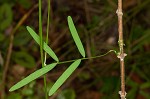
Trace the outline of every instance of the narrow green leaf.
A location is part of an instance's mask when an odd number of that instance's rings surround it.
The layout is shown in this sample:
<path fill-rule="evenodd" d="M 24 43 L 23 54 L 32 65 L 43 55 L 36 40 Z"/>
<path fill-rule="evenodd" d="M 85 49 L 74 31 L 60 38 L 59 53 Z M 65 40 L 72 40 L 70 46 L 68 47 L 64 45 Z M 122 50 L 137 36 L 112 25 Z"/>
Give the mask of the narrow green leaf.
<path fill-rule="evenodd" d="M 24 86 L 34 80 L 43 75 L 54 68 L 57 64 L 58 63 L 54 63 L 49 65 L 48 65 L 36 71 L 25 78 L 13 86 L 11 87 L 9 91 L 13 91 L 18 89 Z"/>
<path fill-rule="evenodd" d="M 81 41 L 78 34 L 73 22 L 72 18 L 69 16 L 68 17 L 68 23 L 70 31 L 72 36 L 79 51 L 82 56 L 85 57 L 85 51 Z"/>
<path fill-rule="evenodd" d="M 58 58 L 51 48 L 44 42 L 43 44 L 43 48 L 54 60 L 58 62 L 60 60 Z M 40 45 L 40 38 L 33 29 L 28 26 L 27 25 L 27 29 L 30 34 L 39 45 Z"/>
<path fill-rule="evenodd" d="M 52 87 L 49 92 L 49 96 L 50 96 L 62 85 L 65 81 L 73 72 L 79 65 L 81 61 L 81 59 L 76 60 L 74 63 L 71 64 L 69 68 L 67 68 L 67 69 L 58 79 Z"/>

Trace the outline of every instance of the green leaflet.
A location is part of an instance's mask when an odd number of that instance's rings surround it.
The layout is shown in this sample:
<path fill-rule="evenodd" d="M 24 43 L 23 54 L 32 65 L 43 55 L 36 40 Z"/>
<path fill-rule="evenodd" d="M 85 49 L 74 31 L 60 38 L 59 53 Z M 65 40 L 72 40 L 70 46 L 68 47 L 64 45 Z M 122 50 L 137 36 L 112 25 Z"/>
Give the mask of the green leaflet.
<path fill-rule="evenodd" d="M 60 60 L 58 58 L 50 47 L 44 42 L 43 44 L 43 48 L 54 60 L 58 62 Z M 36 34 L 34 30 L 28 26 L 27 25 L 27 29 L 30 34 L 39 45 L 40 45 L 40 37 Z"/>
<path fill-rule="evenodd" d="M 13 91 L 18 89 L 24 86 L 34 80 L 43 75 L 54 68 L 57 64 L 58 63 L 54 63 L 49 65 L 48 65 L 36 71 L 25 78 L 13 86 L 11 87 L 9 91 Z"/>
<path fill-rule="evenodd" d="M 76 60 L 74 63 L 71 64 L 69 68 L 67 68 L 67 69 L 58 79 L 52 87 L 49 92 L 49 96 L 50 96 L 62 85 L 65 81 L 73 72 L 79 65 L 81 61 L 81 59 Z"/>
<path fill-rule="evenodd" d="M 81 41 L 78 34 L 73 22 L 72 18 L 69 16 L 68 17 L 68 23 L 70 31 L 72 36 L 79 51 L 82 56 L 85 57 L 85 51 Z"/>

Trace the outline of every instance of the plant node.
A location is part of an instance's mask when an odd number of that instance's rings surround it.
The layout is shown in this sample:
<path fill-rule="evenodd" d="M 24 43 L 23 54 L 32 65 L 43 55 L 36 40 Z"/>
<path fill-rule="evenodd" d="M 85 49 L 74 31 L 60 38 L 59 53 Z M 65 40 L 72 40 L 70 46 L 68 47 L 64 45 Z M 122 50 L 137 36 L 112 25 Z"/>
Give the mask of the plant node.
<path fill-rule="evenodd" d="M 121 91 L 119 91 L 119 92 L 121 99 L 126 99 L 127 92 L 126 94 L 126 92 L 124 93 Z"/>
<path fill-rule="evenodd" d="M 124 45 L 123 40 L 119 40 L 118 43 L 119 43 L 119 47 L 123 47 L 125 44 Z"/>
<path fill-rule="evenodd" d="M 121 61 L 123 61 L 126 55 L 127 57 L 127 54 L 125 53 L 121 54 L 120 52 L 117 57 L 120 58 Z"/>
<path fill-rule="evenodd" d="M 116 12 L 118 16 L 123 16 L 123 12 L 122 11 L 117 9 Z"/>

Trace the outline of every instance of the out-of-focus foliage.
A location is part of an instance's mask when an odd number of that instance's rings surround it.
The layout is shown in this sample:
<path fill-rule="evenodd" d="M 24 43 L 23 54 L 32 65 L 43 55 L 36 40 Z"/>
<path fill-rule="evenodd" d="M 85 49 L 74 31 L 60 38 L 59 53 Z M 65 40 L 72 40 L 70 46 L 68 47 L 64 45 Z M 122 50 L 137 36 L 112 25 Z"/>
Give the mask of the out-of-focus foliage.
<path fill-rule="evenodd" d="M 22 99 L 20 94 L 16 93 L 11 93 L 8 97 L 7 99 Z"/>
<path fill-rule="evenodd" d="M 13 59 L 15 63 L 16 62 L 18 64 L 27 68 L 31 68 L 35 66 L 35 61 L 33 57 L 29 54 L 25 52 L 14 52 L 12 56 L 13 57 L 12 61 Z"/>
<path fill-rule="evenodd" d="M 65 89 L 67 90 L 63 90 L 57 97 L 57 99 L 76 99 L 76 95 L 74 90 L 72 89 Z"/>
<path fill-rule="evenodd" d="M 32 6 L 32 5 L 30 0 L 18 0 L 17 3 L 19 3 L 23 8 L 28 9 Z"/>
<path fill-rule="evenodd" d="M 26 28 L 25 27 L 21 27 L 18 29 L 18 33 L 15 35 L 14 40 L 14 46 L 17 47 L 23 46 L 27 46 L 29 42 L 30 42 L 32 38 L 27 32 Z"/>
<path fill-rule="evenodd" d="M 0 26 L 0 30 L 3 31 L 7 28 L 8 28 L 8 25 L 9 27 L 12 22 L 13 18 L 13 13 L 11 7 L 11 5 L 7 4 L 3 4 L 0 8 L 0 23 L 1 21 Z"/>

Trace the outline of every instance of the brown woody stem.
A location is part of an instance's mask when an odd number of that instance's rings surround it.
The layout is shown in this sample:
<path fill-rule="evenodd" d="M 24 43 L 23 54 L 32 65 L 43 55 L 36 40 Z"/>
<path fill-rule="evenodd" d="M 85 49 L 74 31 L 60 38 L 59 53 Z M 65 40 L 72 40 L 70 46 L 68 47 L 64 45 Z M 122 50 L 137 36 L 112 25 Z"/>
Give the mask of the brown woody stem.
<path fill-rule="evenodd" d="M 122 9 L 122 0 L 118 0 L 118 8 L 116 12 L 118 16 L 118 25 L 119 39 L 118 41 L 119 45 L 120 51 L 117 57 L 120 59 L 120 63 L 121 75 L 121 91 L 119 91 L 119 92 L 121 99 L 126 99 L 125 96 L 126 98 L 125 85 L 125 70 L 124 59 L 126 55 L 124 52 L 123 45 L 124 47 L 123 36 L 123 23 L 122 18 L 123 14 Z"/>

